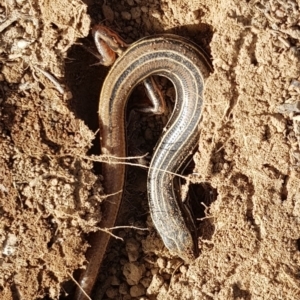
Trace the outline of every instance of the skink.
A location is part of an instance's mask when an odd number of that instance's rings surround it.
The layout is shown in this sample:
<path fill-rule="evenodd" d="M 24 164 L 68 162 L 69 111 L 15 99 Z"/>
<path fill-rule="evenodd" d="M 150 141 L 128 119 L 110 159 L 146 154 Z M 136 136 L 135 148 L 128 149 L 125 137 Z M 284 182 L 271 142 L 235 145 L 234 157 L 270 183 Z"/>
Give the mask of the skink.
<path fill-rule="evenodd" d="M 166 76 L 173 84 L 176 91 L 176 100 L 174 109 L 162 136 L 156 147 L 149 169 L 148 180 L 148 192 L 150 212 L 154 224 L 164 243 L 169 250 L 181 257 L 186 261 L 191 261 L 197 254 L 195 227 L 191 216 L 184 204 L 178 197 L 178 192 L 175 187 L 174 180 L 175 175 L 196 146 L 199 136 L 198 126 L 201 118 L 204 82 L 211 70 L 210 64 L 205 55 L 191 41 L 175 35 L 163 34 L 144 38 L 130 45 L 115 62 L 106 78 L 102 88 L 99 104 L 99 117 L 102 154 L 120 158 L 126 158 L 126 144 L 125 121 L 127 102 L 132 91 L 139 83 L 153 75 Z M 125 164 L 103 164 L 102 172 L 104 179 L 105 192 L 108 196 L 102 205 L 103 215 L 100 226 L 106 228 L 114 227 L 121 201 L 125 178 Z M 89 263 L 79 282 L 81 288 L 90 294 L 104 256 L 110 236 L 102 231 L 94 234 L 88 256 Z M 86 299 L 80 288 L 76 295 L 76 299 Z M 104 26 L 98 26 L 94 31 L 94 37 L 98 29 L 103 30 Z"/>

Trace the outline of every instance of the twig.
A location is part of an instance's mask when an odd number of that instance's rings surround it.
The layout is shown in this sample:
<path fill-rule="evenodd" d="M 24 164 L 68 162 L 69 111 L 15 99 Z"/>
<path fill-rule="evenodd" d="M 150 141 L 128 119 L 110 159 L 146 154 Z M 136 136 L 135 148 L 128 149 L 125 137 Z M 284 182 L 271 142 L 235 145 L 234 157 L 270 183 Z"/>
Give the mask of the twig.
<path fill-rule="evenodd" d="M 141 228 L 134 226 L 114 226 L 116 227 L 106 228 L 97 228 L 101 231 L 107 233 L 113 237 L 119 240 L 125 241 L 120 237 L 112 233 L 111 231 L 117 229 L 127 228 L 140 230 L 144 230 L 145 231 L 150 229 L 146 228 Z"/>
<path fill-rule="evenodd" d="M 83 293 L 87 298 L 88 300 L 92 300 L 92 298 L 90 298 L 90 297 L 84 290 L 81 286 L 69 272 L 67 272 L 67 273 L 74 282 Z"/>
<path fill-rule="evenodd" d="M 64 92 L 65 92 L 63 87 L 62 86 L 54 76 L 38 67 L 39 66 L 34 66 L 34 68 L 38 70 L 40 72 L 48 79 L 53 83 L 55 87 L 59 92 L 59 93 L 64 94 Z"/>
<path fill-rule="evenodd" d="M 171 175 L 173 175 L 186 180 L 188 181 L 189 179 L 189 177 L 181 175 L 177 173 L 165 170 L 164 169 L 154 168 L 137 163 L 134 163 L 123 161 L 120 160 L 129 159 L 136 159 L 144 156 L 129 157 L 119 158 L 121 157 L 105 156 L 101 155 L 98 159 L 94 156 L 90 157 L 82 155 L 76 155 L 79 157 L 86 160 L 100 162 L 104 163 L 117 164 L 115 165 L 122 164 L 132 166 L 137 166 L 145 169 L 152 170 L 157 170 L 162 171 Z M 121 161 L 114 161 L 110 159 L 114 159 L 119 160 Z"/>
<path fill-rule="evenodd" d="M 20 18 L 19 14 L 16 13 L 14 14 L 8 19 L 2 23 L 0 25 L 0 32 L 1 32 L 6 28 L 16 21 Z"/>

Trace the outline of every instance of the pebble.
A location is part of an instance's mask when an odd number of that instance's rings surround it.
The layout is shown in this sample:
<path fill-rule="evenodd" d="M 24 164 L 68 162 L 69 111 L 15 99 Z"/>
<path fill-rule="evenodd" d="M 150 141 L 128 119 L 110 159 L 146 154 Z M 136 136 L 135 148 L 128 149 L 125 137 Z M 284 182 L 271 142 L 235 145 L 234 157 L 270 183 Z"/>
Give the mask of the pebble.
<path fill-rule="evenodd" d="M 141 9 L 142 12 L 147 13 L 148 12 L 148 8 L 146 6 L 142 6 Z"/>
<path fill-rule="evenodd" d="M 165 259 L 160 257 L 160 258 L 157 259 L 157 264 L 160 269 L 162 269 L 166 268 L 167 264 Z"/>
<path fill-rule="evenodd" d="M 275 115 L 270 116 L 270 121 L 272 125 L 276 128 L 277 132 L 281 133 L 285 131 L 286 127 L 286 123 L 284 117 L 282 115 L 278 114 L 273 114 Z"/>
<path fill-rule="evenodd" d="M 118 277 L 114 276 L 112 276 L 111 285 L 114 286 L 119 286 L 120 284 L 120 279 Z"/>
<path fill-rule="evenodd" d="M 162 273 L 163 271 L 164 275 L 171 275 L 173 273 L 174 269 L 170 268 L 166 268 L 162 270 L 160 270 L 160 273 Z"/>
<path fill-rule="evenodd" d="M 123 295 L 124 295 L 128 294 L 129 290 L 128 292 L 128 285 L 125 283 L 121 283 L 119 287 L 119 293 Z"/>
<path fill-rule="evenodd" d="M 118 294 L 118 290 L 112 287 L 110 287 L 106 290 L 106 294 L 109 299 L 116 299 L 116 298 Z"/>
<path fill-rule="evenodd" d="M 150 284 L 147 290 L 147 294 L 149 295 L 153 295 L 158 294 L 159 289 L 161 288 L 164 283 L 164 280 L 162 276 L 155 274 L 157 275 L 154 275 Z"/>
<path fill-rule="evenodd" d="M 159 268 L 152 268 L 151 270 L 151 274 L 154 275 L 158 274 L 159 272 Z"/>
<path fill-rule="evenodd" d="M 180 259 L 175 258 L 170 260 L 169 260 L 167 264 L 166 268 L 170 269 L 174 269 L 173 270 L 177 268 L 181 265 L 182 265 L 182 260 Z"/>
<path fill-rule="evenodd" d="M 133 252 L 129 252 L 127 253 L 128 257 L 128 259 L 130 262 L 134 262 L 138 260 L 139 256 L 139 252 L 137 251 Z"/>
<path fill-rule="evenodd" d="M 278 112 L 283 114 L 286 113 L 291 113 L 289 112 L 298 113 L 300 112 L 300 101 L 295 101 L 297 102 L 289 103 L 284 103 L 278 106 L 277 108 Z"/>
<path fill-rule="evenodd" d="M 105 4 L 103 4 L 102 7 L 102 11 L 105 19 L 106 19 L 111 23 L 113 23 L 114 19 L 114 13 L 112 9 L 110 8 L 111 7 Z"/>
<path fill-rule="evenodd" d="M 170 280 L 173 272 L 170 272 L 170 274 L 164 273 L 163 272 L 162 276 L 166 282 L 167 281 Z M 167 269 L 170 270 L 172 269 Z M 165 270 L 167 270 L 166 268 Z"/>
<path fill-rule="evenodd" d="M 183 265 L 179 268 L 179 269 L 182 274 L 186 274 L 188 270 L 187 266 Z"/>
<path fill-rule="evenodd" d="M 120 260 L 120 264 L 123 266 L 129 262 L 124 258 L 121 258 Z"/>
<path fill-rule="evenodd" d="M 154 137 L 153 136 L 153 130 L 152 130 L 149 128 L 147 128 L 144 133 L 144 138 L 148 141 L 152 141 Z"/>
<path fill-rule="evenodd" d="M 130 295 L 133 297 L 139 297 L 145 294 L 145 289 L 143 285 L 139 284 L 137 285 L 135 285 L 130 288 Z"/>
<path fill-rule="evenodd" d="M 169 288 L 168 284 L 164 283 L 162 287 L 161 286 L 158 292 L 157 298 L 160 299 L 164 299 L 165 297 L 168 293 Z"/>
<path fill-rule="evenodd" d="M 51 186 L 57 186 L 58 183 L 58 179 L 57 178 L 53 178 L 52 180 L 51 178 L 49 182 Z"/>
<path fill-rule="evenodd" d="M 139 255 L 140 243 L 136 240 L 133 238 L 131 238 L 127 240 L 126 245 L 126 249 L 129 261 L 132 262 L 136 261 L 138 259 Z"/>
<path fill-rule="evenodd" d="M 141 20 L 142 21 L 140 17 L 138 18 L 136 18 L 135 21 L 137 24 L 141 24 Z"/>
<path fill-rule="evenodd" d="M 151 16 L 158 19 L 161 18 L 161 15 L 159 11 L 155 9 L 153 9 L 150 14 L 151 14 Z"/>
<path fill-rule="evenodd" d="M 145 266 L 140 264 L 136 262 L 129 262 L 125 264 L 123 268 L 123 274 L 126 278 L 127 283 L 130 285 L 137 285 L 145 272 Z"/>
<path fill-rule="evenodd" d="M 145 277 L 141 279 L 140 282 L 145 288 L 148 288 L 150 286 L 151 282 L 152 279 L 149 277 Z"/>
<path fill-rule="evenodd" d="M 132 9 L 130 10 L 132 18 L 135 19 L 139 18 L 141 15 L 141 11 L 139 7 L 132 7 L 134 8 L 130 8 Z"/>
<path fill-rule="evenodd" d="M 128 21 L 131 20 L 131 14 L 128 12 L 125 11 L 121 12 L 121 15 L 123 19 Z"/>

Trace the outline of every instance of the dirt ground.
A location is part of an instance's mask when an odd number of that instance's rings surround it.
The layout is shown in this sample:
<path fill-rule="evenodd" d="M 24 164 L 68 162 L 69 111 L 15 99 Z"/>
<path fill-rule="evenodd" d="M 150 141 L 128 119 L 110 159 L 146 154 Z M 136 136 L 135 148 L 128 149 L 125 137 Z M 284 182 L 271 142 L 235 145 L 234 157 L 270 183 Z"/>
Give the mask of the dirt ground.
<path fill-rule="evenodd" d="M 100 229 L 96 226 L 101 217 L 101 202 L 105 200 L 99 169 L 99 136 L 97 120 L 97 107 L 100 89 L 108 68 L 94 65 L 98 60 L 85 49 L 93 47 L 90 31 L 91 24 L 102 23 L 115 30 L 129 43 L 151 34 L 169 32 L 187 37 L 199 44 L 210 56 L 214 70 L 207 82 L 199 148 L 194 157 L 195 167 L 189 180 L 206 191 L 206 198 L 199 198 L 204 214 L 199 222 L 199 241 L 200 255 L 191 265 L 183 265 L 180 259 L 172 257 L 163 246 L 149 219 L 145 188 L 146 172 L 138 167 L 128 172 L 126 189 L 119 224 L 128 226 L 149 227 L 149 231 L 126 228 L 114 232 L 125 241 L 113 240 L 91 299 L 300 299 L 300 116 L 300 23 L 299 0 L 218 0 L 179 0 L 126 0 L 88 1 L 84 3 L 79 0 L 1 0 L 0 9 L 0 133 L 0 246 L 0 299 L 72 299 L 79 268 L 84 268 L 88 233 Z M 157 137 L 147 130 L 153 128 L 153 119 L 138 115 L 142 129 L 128 125 L 128 141 L 131 146 L 130 154 L 151 151 Z M 166 88 L 163 79 L 161 85 L 165 94 L 172 99 L 172 88 Z"/>

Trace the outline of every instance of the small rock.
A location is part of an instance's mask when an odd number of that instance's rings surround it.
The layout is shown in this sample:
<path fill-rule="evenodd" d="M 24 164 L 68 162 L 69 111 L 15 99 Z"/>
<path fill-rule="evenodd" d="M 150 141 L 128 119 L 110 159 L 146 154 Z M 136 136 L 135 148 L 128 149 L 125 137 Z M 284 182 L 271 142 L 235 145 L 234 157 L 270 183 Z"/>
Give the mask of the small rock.
<path fill-rule="evenodd" d="M 123 266 L 128 263 L 128 260 L 124 259 L 126 258 L 121 258 L 120 260 L 120 264 Z"/>
<path fill-rule="evenodd" d="M 169 260 L 167 264 L 166 268 L 170 269 L 174 269 L 173 270 L 177 268 L 181 265 L 183 264 L 181 259 L 174 258 L 174 259 Z"/>
<path fill-rule="evenodd" d="M 282 133 L 286 128 L 286 124 L 285 120 L 283 116 L 279 114 L 275 114 L 270 116 L 270 120 L 273 126 L 276 128 L 277 132 Z"/>
<path fill-rule="evenodd" d="M 139 255 L 140 243 L 136 240 L 133 238 L 131 238 L 127 240 L 126 245 L 126 249 L 129 261 L 132 262 L 136 261 L 138 259 Z"/>
<path fill-rule="evenodd" d="M 51 178 L 49 182 L 51 186 L 57 186 L 58 183 L 58 179 L 57 178 L 53 178 L 52 180 Z"/>
<path fill-rule="evenodd" d="M 163 299 L 167 296 L 169 288 L 168 284 L 166 283 L 165 282 L 159 290 L 157 297 L 157 299 Z"/>
<path fill-rule="evenodd" d="M 141 11 L 145 13 L 149 12 L 148 11 L 148 8 L 145 6 L 141 6 Z"/>
<path fill-rule="evenodd" d="M 170 268 L 165 268 L 162 273 L 162 270 L 161 269 L 160 274 L 164 273 L 165 276 L 166 274 L 171 275 L 173 273 L 174 269 Z"/>
<path fill-rule="evenodd" d="M 126 253 L 128 254 L 128 259 L 130 262 L 134 262 L 138 260 L 139 256 L 139 252 L 137 251 L 133 251 L 135 252 L 130 252 Z"/>
<path fill-rule="evenodd" d="M 161 18 L 161 14 L 158 10 L 154 9 L 152 9 L 152 11 L 150 13 L 151 16 L 155 18 L 160 19 Z"/>
<path fill-rule="evenodd" d="M 162 269 L 166 268 L 167 264 L 165 259 L 163 258 L 158 258 L 157 260 L 157 264 L 160 269 Z"/>
<path fill-rule="evenodd" d="M 102 11 L 105 19 L 107 19 L 111 24 L 114 20 L 114 13 L 110 6 L 109 6 L 105 4 L 103 4 L 102 7 Z"/>
<path fill-rule="evenodd" d="M 299 113 L 300 111 L 300 101 L 295 101 L 297 102 L 289 103 L 284 103 L 278 106 L 277 109 L 278 112 L 283 114 L 286 113 Z"/>
<path fill-rule="evenodd" d="M 141 265 L 136 262 L 128 262 L 130 263 L 126 263 L 123 268 L 123 274 L 126 278 L 127 283 L 130 285 L 137 285 L 145 272 L 145 266 L 143 265 Z"/>
<path fill-rule="evenodd" d="M 128 292 L 128 285 L 125 283 L 121 283 L 119 287 L 119 292 L 121 295 L 125 295 L 128 294 L 129 290 Z"/>
<path fill-rule="evenodd" d="M 135 21 L 137 24 L 141 24 L 141 18 L 139 17 L 140 18 L 136 18 Z"/>
<path fill-rule="evenodd" d="M 131 14 L 128 12 L 125 11 L 121 12 L 121 15 L 123 19 L 128 21 L 131 20 Z"/>
<path fill-rule="evenodd" d="M 182 274 L 186 274 L 188 269 L 187 266 L 183 265 L 179 268 L 179 269 Z"/>
<path fill-rule="evenodd" d="M 167 281 L 170 280 L 171 277 L 173 272 L 170 272 L 170 274 L 166 273 L 163 273 L 162 276 L 166 282 Z M 173 270 L 171 269 L 164 269 L 167 270 Z"/>
<path fill-rule="evenodd" d="M 130 288 L 130 295 L 133 297 L 139 297 L 145 294 L 145 287 L 144 289 L 143 285 L 139 284 L 137 285 L 135 285 Z"/>
<path fill-rule="evenodd" d="M 153 130 L 152 130 L 149 128 L 148 127 L 145 131 L 144 136 L 146 140 L 151 141 L 153 140 Z"/>
<path fill-rule="evenodd" d="M 300 81 L 295 79 L 292 79 L 291 83 L 290 84 L 290 89 L 291 87 L 296 89 L 300 89 Z"/>
<path fill-rule="evenodd" d="M 193 20 L 194 20 L 198 19 L 200 15 L 200 10 L 195 10 L 192 12 Z"/>
<path fill-rule="evenodd" d="M 118 294 L 118 290 L 114 288 L 110 287 L 106 290 L 106 294 L 109 299 L 116 299 L 116 298 Z"/>
<path fill-rule="evenodd" d="M 154 295 L 158 294 L 160 287 L 164 284 L 164 280 L 162 276 L 155 274 L 157 275 L 154 275 L 150 284 L 147 290 L 147 295 Z"/>
<path fill-rule="evenodd" d="M 120 281 L 118 277 L 114 276 L 112 276 L 111 285 L 114 286 L 119 286 L 120 285 Z"/>
<path fill-rule="evenodd" d="M 130 10 L 132 18 L 135 19 L 139 18 L 141 15 L 141 11 L 139 7 L 132 7 L 134 8 L 130 8 L 132 9 Z"/>
<path fill-rule="evenodd" d="M 151 274 L 154 275 L 158 274 L 159 272 L 159 268 L 152 268 L 151 270 Z"/>
<path fill-rule="evenodd" d="M 145 277 L 141 279 L 140 282 L 145 288 L 148 288 L 150 286 L 152 279 L 149 277 Z"/>

